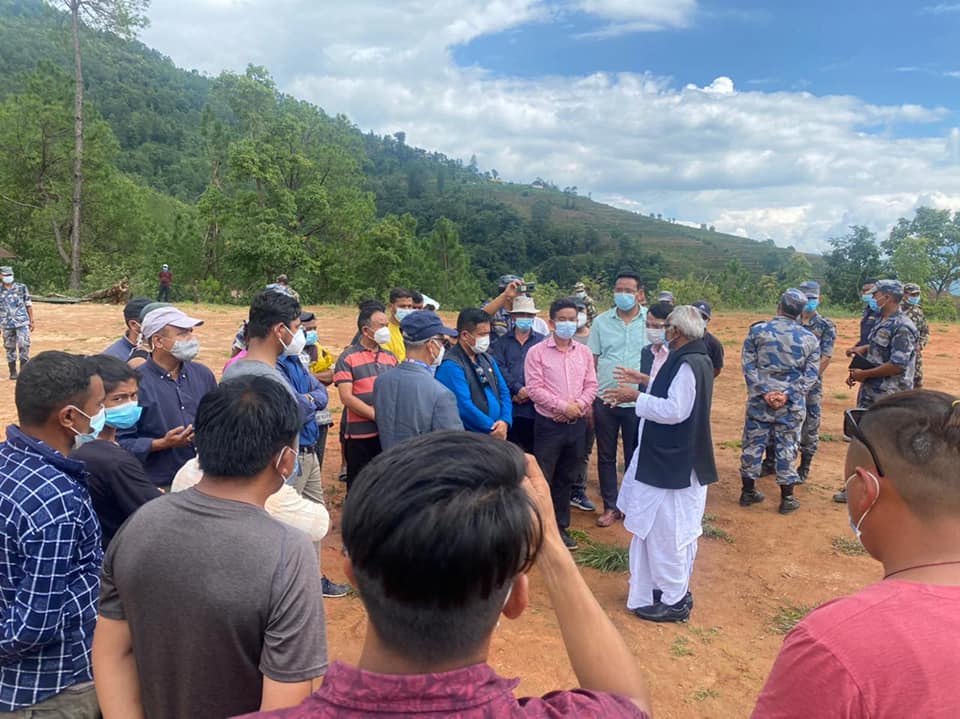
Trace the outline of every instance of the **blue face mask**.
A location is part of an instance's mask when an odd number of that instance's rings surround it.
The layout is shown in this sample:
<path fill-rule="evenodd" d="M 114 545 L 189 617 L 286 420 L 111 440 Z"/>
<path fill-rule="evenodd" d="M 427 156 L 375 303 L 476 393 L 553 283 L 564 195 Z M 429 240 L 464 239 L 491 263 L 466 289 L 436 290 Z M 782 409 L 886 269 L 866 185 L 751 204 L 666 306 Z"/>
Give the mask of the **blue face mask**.
<path fill-rule="evenodd" d="M 90 428 L 88 433 L 80 433 L 75 429 L 71 428 L 76 434 L 74 442 L 76 449 L 88 443 L 97 439 L 105 424 L 105 420 L 106 416 L 104 408 L 101 407 L 100 411 L 95 415 L 91 417 L 75 406 L 71 405 L 71 407 L 90 420 Z"/>
<path fill-rule="evenodd" d="M 577 328 L 577 321 L 559 321 L 555 323 L 555 335 L 565 340 L 571 339 L 575 335 Z"/>
<path fill-rule="evenodd" d="M 862 301 L 867 304 L 871 304 L 870 303 L 873 298 L 873 294 L 865 294 L 863 295 L 862 296 Z"/>
<path fill-rule="evenodd" d="M 530 332 L 533 326 L 534 320 L 533 318 L 518 318 L 514 321 L 516 326 L 522 333 Z"/>
<path fill-rule="evenodd" d="M 812 313 L 818 308 L 819 304 L 819 300 L 815 299 L 810 299 L 804 307 L 804 311 L 808 313 Z"/>
<path fill-rule="evenodd" d="M 407 317 L 411 314 L 417 310 L 410 308 L 398 308 L 395 313 L 396 319 L 398 323 L 403 321 Z"/>
<path fill-rule="evenodd" d="M 614 293 L 614 301 L 617 308 L 622 311 L 631 311 L 636 305 L 636 297 L 635 293 Z"/>
<path fill-rule="evenodd" d="M 909 297 L 907 298 L 907 302 L 911 305 L 919 305 L 921 300 L 921 297 L 917 296 L 918 297 Z"/>
<path fill-rule="evenodd" d="M 871 311 L 876 312 L 880 309 L 878 304 L 876 300 L 871 296 L 868 303 L 869 307 Z"/>
<path fill-rule="evenodd" d="M 316 330 L 310 330 L 305 333 L 306 341 L 306 345 L 313 345 L 317 344 L 318 340 L 318 335 Z"/>
<path fill-rule="evenodd" d="M 105 409 L 105 424 L 116 429 L 129 429 L 137 424 L 142 413 L 142 407 L 135 402 L 129 402 L 127 403 Z"/>

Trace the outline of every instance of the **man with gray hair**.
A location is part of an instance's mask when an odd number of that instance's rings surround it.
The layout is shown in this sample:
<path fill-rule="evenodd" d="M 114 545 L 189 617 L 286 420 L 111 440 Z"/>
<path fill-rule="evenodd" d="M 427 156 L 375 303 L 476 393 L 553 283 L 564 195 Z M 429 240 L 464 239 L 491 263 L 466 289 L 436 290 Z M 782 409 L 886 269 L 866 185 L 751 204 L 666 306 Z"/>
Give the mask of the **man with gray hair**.
<path fill-rule="evenodd" d="M 430 310 L 421 310 L 409 314 L 399 323 L 406 353 L 406 360 L 379 377 L 374 387 L 373 403 L 382 449 L 386 450 L 402 442 L 427 433 L 445 430 L 463 430 L 455 395 L 433 377 L 433 373 L 444 357 L 444 337 L 457 337 L 456 331 L 446 327 L 438 315 Z"/>
<path fill-rule="evenodd" d="M 742 490 L 739 502 L 744 508 L 763 501 L 764 495 L 755 488 L 760 475 L 763 453 L 769 437 L 773 437 L 775 450 L 776 480 L 781 489 L 780 514 L 787 514 L 800 508 L 793 494 L 794 485 L 800 481 L 795 465 L 801 430 L 806 413 L 806 399 L 820 377 L 820 345 L 813 333 L 803 327 L 799 320 L 807 302 L 806 294 L 791 287 L 780 298 L 777 316 L 770 320 L 757 322 L 751 326 L 742 348 L 742 365 L 748 393 L 742 442 L 741 467 Z"/>
<path fill-rule="evenodd" d="M 712 361 L 702 340 L 706 323 L 698 309 L 680 305 L 669 314 L 664 331 L 669 353 L 665 361 L 648 376 L 622 366 L 614 370 L 619 386 L 604 395 L 607 402 L 633 401 L 639 419 L 638 446 L 625 473 L 616 506 L 625 514 L 624 526 L 634 535 L 629 549 L 630 577 L 627 607 L 640 619 L 657 622 L 686 622 L 694 605 L 689 585 L 704 513 L 708 485 L 719 480 L 713 452 L 710 419 L 714 376 Z M 644 393 L 627 384 L 647 386 Z"/>

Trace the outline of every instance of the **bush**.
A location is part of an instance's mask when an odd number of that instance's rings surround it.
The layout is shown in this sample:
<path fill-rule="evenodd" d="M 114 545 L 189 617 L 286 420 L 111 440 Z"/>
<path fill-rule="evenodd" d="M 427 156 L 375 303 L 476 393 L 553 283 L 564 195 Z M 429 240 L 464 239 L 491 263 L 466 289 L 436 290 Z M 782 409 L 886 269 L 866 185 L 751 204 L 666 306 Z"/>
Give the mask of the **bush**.
<path fill-rule="evenodd" d="M 943 297 L 932 302 L 923 305 L 924 313 L 928 321 L 956 322 L 958 319 L 958 313 L 955 301 L 949 297 Z"/>

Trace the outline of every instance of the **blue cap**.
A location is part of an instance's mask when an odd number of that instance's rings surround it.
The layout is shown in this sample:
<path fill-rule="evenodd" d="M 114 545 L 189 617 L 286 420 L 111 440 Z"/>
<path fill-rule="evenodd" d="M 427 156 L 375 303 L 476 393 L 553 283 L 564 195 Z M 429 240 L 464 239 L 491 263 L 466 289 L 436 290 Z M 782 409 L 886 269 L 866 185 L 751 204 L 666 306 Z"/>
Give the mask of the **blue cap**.
<path fill-rule="evenodd" d="M 699 311 L 704 318 L 708 320 L 712 317 L 711 308 L 709 303 L 705 301 L 697 301 L 692 303 L 692 306 L 699 310 Z"/>
<path fill-rule="evenodd" d="M 904 293 L 904 286 L 900 281 L 892 279 L 882 279 L 877 281 L 875 288 L 875 292 L 880 292 L 897 296 L 902 297 Z"/>
<path fill-rule="evenodd" d="M 799 285 L 799 290 L 805 294 L 808 299 L 820 298 L 820 286 L 818 282 L 814 281 L 807 281 Z"/>
<path fill-rule="evenodd" d="M 439 335 L 457 337 L 457 332 L 445 326 L 440 318 L 435 312 L 428 310 L 419 310 L 411 313 L 401 321 L 400 328 L 404 339 L 414 342 L 420 342 Z"/>

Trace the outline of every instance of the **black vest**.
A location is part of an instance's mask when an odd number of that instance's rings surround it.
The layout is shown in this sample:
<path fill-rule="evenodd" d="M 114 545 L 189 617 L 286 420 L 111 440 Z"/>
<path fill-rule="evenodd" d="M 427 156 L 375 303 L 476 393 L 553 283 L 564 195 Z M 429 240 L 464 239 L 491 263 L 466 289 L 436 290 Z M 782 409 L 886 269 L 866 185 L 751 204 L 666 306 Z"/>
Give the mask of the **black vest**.
<path fill-rule="evenodd" d="M 696 395 L 691 415 L 683 422 L 673 425 L 659 424 L 649 420 L 645 421 L 639 450 L 637 479 L 645 484 L 666 489 L 683 489 L 689 486 L 691 471 L 695 469 L 699 484 L 705 485 L 718 481 L 718 475 L 714 457 L 710 420 L 713 384 L 713 366 L 703 340 L 695 340 L 670 353 L 649 389 L 649 395 L 666 399 L 670 385 L 685 362 L 692 370 L 696 384 Z"/>
<path fill-rule="evenodd" d="M 458 344 L 453 347 L 446 352 L 444 362 L 449 361 L 457 365 L 463 370 L 470 392 L 473 403 L 485 414 L 489 414 L 489 404 L 484 388 L 483 377 L 490 386 L 495 396 L 500 396 L 497 374 L 493 367 L 493 360 L 485 353 L 477 353 L 475 364 Z"/>

